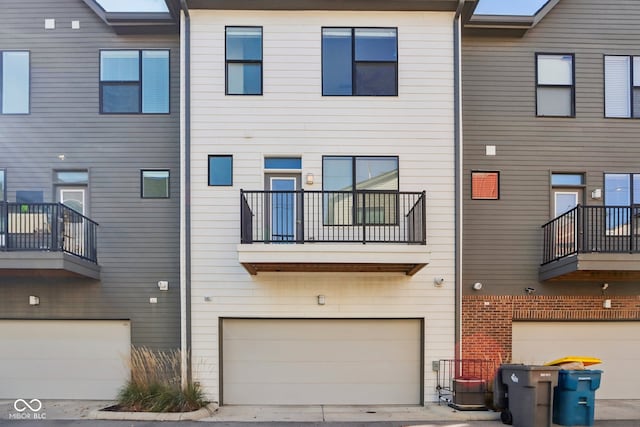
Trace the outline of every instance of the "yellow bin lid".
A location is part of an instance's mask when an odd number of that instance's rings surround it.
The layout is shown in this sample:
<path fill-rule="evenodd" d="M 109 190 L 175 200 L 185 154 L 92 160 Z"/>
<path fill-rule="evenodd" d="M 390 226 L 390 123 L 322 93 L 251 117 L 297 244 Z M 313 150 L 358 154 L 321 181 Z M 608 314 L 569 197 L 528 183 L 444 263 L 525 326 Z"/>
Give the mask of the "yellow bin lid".
<path fill-rule="evenodd" d="M 551 366 L 560 365 L 566 363 L 577 362 L 581 362 L 584 366 L 588 366 L 596 364 L 602 363 L 602 360 L 598 358 L 582 356 L 567 356 L 544 364 L 546 366 Z"/>

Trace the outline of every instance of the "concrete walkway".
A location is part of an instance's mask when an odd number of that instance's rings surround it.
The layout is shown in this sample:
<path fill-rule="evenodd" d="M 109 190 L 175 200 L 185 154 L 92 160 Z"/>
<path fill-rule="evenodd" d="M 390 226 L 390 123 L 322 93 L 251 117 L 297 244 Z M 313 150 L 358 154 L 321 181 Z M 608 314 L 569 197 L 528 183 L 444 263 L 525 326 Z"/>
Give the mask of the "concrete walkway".
<path fill-rule="evenodd" d="M 471 421 L 499 421 L 499 414 L 492 411 L 459 411 L 442 404 L 432 403 L 423 407 L 419 406 L 223 406 L 210 415 L 199 420 L 206 422 L 355 422 L 365 423 L 369 422 L 400 421 L 414 423 L 444 421 L 458 422 Z M 88 420 L 93 413 L 114 403 L 109 401 L 43 400 L 40 414 L 45 414 L 47 420 Z M 628 420 L 640 422 L 640 400 L 596 400 L 595 420 Z M 0 420 L 15 419 L 16 413 L 13 400 L 0 400 Z M 135 419 L 142 420 L 142 413 L 138 413 Z M 152 421 L 153 414 L 147 414 Z"/>

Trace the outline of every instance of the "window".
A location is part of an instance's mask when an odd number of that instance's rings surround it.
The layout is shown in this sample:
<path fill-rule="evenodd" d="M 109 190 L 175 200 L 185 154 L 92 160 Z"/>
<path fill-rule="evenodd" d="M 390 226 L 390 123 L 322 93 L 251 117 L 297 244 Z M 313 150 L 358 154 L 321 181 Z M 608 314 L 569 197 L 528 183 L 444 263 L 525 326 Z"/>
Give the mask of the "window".
<path fill-rule="evenodd" d="M 575 114 L 574 56 L 571 54 L 536 54 L 536 75 L 537 83 L 536 112 L 537 116 L 573 117 Z"/>
<path fill-rule="evenodd" d="M 169 170 L 141 170 L 141 198 L 170 198 L 169 184 L 170 174 Z"/>
<path fill-rule="evenodd" d="M 552 175 L 551 182 L 552 186 L 557 187 L 584 186 L 584 175 L 581 173 L 553 173 Z"/>
<path fill-rule="evenodd" d="M 388 225 L 397 223 L 397 195 L 399 188 L 398 156 L 380 157 L 324 156 L 323 161 L 324 225 L 341 225 L 362 224 L 363 220 L 367 224 L 384 224 Z"/>
<path fill-rule="evenodd" d="M 17 190 L 16 193 L 16 203 L 30 204 L 31 203 L 43 203 L 44 199 L 44 195 L 43 191 L 29 191 Z"/>
<path fill-rule="evenodd" d="M 616 118 L 628 118 L 632 117 L 636 118 L 640 117 L 640 57 L 622 56 L 604 56 L 604 67 L 605 113 L 605 117 Z"/>
<path fill-rule="evenodd" d="M 27 51 L 0 51 L 0 113 L 5 114 L 28 114 L 30 110 L 30 53 Z"/>
<path fill-rule="evenodd" d="M 640 203 L 640 174 L 618 173 L 606 173 L 604 177 L 606 216 L 606 226 L 607 234 L 612 236 L 629 234 L 629 224 L 632 217 L 636 224 L 636 233 L 638 232 L 637 223 L 640 210 L 638 206 Z"/>
<path fill-rule="evenodd" d="M 233 186 L 233 159 L 231 155 L 210 155 L 208 159 L 209 161 L 209 174 L 208 172 L 209 179 L 208 186 Z"/>
<path fill-rule="evenodd" d="M 125 113 L 164 114 L 169 113 L 169 50 L 102 50 L 100 54 L 100 113 Z"/>
<path fill-rule="evenodd" d="M 262 27 L 226 27 L 226 95 L 262 95 Z"/>
<path fill-rule="evenodd" d="M 352 96 L 396 96 L 398 92 L 397 76 L 398 72 L 397 29 L 393 28 L 322 28 L 322 75 L 323 95 Z"/>
<path fill-rule="evenodd" d="M 477 200 L 499 200 L 499 172 L 492 171 L 488 172 L 482 171 L 471 171 L 471 179 L 472 199 Z"/>
<path fill-rule="evenodd" d="M 7 200 L 6 197 L 6 172 L 4 169 L 0 169 L 0 202 L 4 202 Z"/>
<path fill-rule="evenodd" d="M 302 161 L 300 157 L 293 157 L 289 158 L 264 158 L 264 168 L 267 169 L 298 170 L 302 169 Z"/>

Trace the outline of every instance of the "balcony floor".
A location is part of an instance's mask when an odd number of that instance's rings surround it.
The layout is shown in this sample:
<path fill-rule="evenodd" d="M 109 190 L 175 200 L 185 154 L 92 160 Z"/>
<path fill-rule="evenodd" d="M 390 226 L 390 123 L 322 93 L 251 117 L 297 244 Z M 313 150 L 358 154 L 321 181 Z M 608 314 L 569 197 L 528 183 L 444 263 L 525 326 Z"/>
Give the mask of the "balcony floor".
<path fill-rule="evenodd" d="M 250 274 L 254 275 L 260 272 L 360 272 L 399 273 L 412 276 L 429 263 L 430 259 L 430 253 L 426 245 L 397 245 L 368 243 L 363 244 L 256 244 L 241 244 L 237 247 L 239 261 Z"/>
<path fill-rule="evenodd" d="M 539 279 L 542 281 L 609 281 L 613 280 L 626 281 L 633 281 L 640 280 L 640 254 L 618 253 L 581 253 L 576 255 L 568 256 L 541 266 L 539 270 Z"/>
<path fill-rule="evenodd" d="M 72 255 L 62 252 L 36 251 L 22 251 L 8 252 L 0 251 L 0 276 L 43 276 L 66 277 L 84 277 L 94 279 L 100 279 L 100 266 L 94 263 Z"/>

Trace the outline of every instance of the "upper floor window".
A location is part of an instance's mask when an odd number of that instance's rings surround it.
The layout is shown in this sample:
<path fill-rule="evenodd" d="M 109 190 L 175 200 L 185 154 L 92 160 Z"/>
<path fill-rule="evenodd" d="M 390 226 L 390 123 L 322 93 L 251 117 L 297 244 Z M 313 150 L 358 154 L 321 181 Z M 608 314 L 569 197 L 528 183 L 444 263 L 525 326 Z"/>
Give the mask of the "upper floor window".
<path fill-rule="evenodd" d="M 141 170 L 141 198 L 169 198 L 170 196 L 169 186 L 170 172 L 169 170 Z"/>
<path fill-rule="evenodd" d="M 262 27 L 226 27 L 226 94 L 231 95 L 262 95 Z"/>
<path fill-rule="evenodd" d="M 100 54 L 100 113 L 126 113 L 163 114 L 169 113 L 169 50 L 102 50 Z"/>
<path fill-rule="evenodd" d="M 232 155 L 208 155 L 208 186 L 233 186 L 233 159 Z"/>
<path fill-rule="evenodd" d="M 398 92 L 398 84 L 397 79 L 398 65 L 397 29 L 393 28 L 322 28 L 322 95 L 363 96 L 396 96 Z"/>
<path fill-rule="evenodd" d="M 30 53 L 27 51 L 0 51 L 0 113 L 5 114 L 28 114 L 30 109 Z"/>
<path fill-rule="evenodd" d="M 471 171 L 471 178 L 472 199 L 477 200 L 499 200 L 499 171 Z"/>
<path fill-rule="evenodd" d="M 571 117 L 575 116 L 575 92 L 574 69 L 574 56 L 571 54 L 536 54 L 536 112 L 537 116 Z"/>
<path fill-rule="evenodd" d="M 326 156 L 323 159 L 323 187 L 324 225 L 331 225 L 378 224 L 396 224 L 397 218 L 399 179 L 398 156 Z"/>
<path fill-rule="evenodd" d="M 5 184 L 6 178 L 6 172 L 4 169 L 0 169 L 0 202 L 2 202 L 6 201 L 6 182 Z"/>
<path fill-rule="evenodd" d="M 621 118 L 640 117 L 640 57 L 624 56 L 604 56 L 604 81 L 605 103 L 605 117 L 616 118 Z"/>

